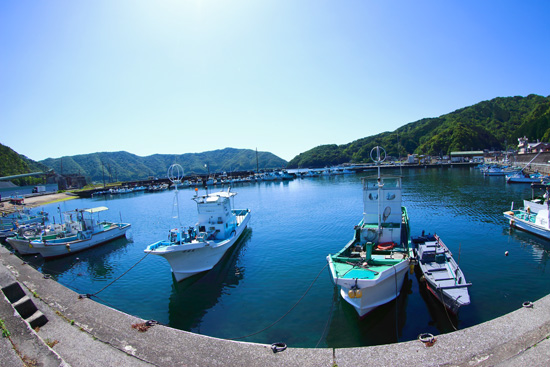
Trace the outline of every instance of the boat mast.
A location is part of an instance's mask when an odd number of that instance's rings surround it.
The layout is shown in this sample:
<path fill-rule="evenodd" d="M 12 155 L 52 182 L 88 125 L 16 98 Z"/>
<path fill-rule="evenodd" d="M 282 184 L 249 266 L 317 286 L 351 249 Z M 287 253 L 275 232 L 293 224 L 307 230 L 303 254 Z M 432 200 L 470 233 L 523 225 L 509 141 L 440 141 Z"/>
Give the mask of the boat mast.
<path fill-rule="evenodd" d="M 174 205 L 176 208 L 176 216 L 178 219 L 180 227 L 182 227 L 181 220 L 179 213 L 179 206 L 178 189 L 178 185 L 184 177 L 184 171 L 182 166 L 178 164 L 172 164 L 168 169 L 167 175 L 169 179 L 175 187 L 175 192 Z"/>
<path fill-rule="evenodd" d="M 370 155 L 372 160 L 377 163 L 377 168 L 378 174 L 377 183 L 378 187 L 377 191 L 378 195 L 377 199 L 378 201 L 378 232 L 380 235 L 381 227 L 381 189 L 383 186 L 381 179 L 381 169 L 380 164 L 384 161 L 386 157 L 386 153 L 384 149 L 380 146 L 376 146 L 371 150 Z M 376 160 L 373 154 L 375 153 L 376 155 Z M 382 157 L 383 154 L 383 159 Z"/>

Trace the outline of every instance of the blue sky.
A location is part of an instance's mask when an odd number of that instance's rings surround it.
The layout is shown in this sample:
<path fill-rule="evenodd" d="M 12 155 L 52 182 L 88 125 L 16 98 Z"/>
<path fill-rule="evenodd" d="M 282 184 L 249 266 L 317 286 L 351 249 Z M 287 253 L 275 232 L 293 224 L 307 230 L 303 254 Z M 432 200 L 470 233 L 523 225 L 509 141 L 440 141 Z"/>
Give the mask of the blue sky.
<path fill-rule="evenodd" d="M 426 117 L 436 117 L 485 100 L 505 96 L 550 95 L 550 1 L 408 0 L 397 1 L 351 0 L 247 0 L 141 1 L 137 0 L 49 1 L 1 0 L 0 5 L 0 142 L 34 160 L 105 151 L 127 151 L 138 155 L 194 153 L 232 147 L 269 151 L 288 161 L 300 153 L 323 144 L 341 144 L 396 128 Z"/>

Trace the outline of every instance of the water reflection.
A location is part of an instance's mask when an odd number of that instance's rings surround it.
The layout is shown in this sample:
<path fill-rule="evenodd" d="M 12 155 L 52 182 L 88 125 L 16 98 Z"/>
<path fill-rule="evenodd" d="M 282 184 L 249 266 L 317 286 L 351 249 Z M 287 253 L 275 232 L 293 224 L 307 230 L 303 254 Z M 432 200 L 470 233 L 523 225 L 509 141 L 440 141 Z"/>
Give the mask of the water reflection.
<path fill-rule="evenodd" d="M 103 245 L 92 248 L 78 253 L 58 258 L 50 259 L 46 260 L 39 255 L 24 257 L 24 260 L 43 273 L 51 275 L 53 279 L 60 280 L 63 278 L 79 276 L 85 276 L 94 280 L 102 280 L 111 279 L 116 271 L 118 264 L 115 260 L 118 257 L 123 256 L 126 252 L 126 247 L 130 242 L 124 237 L 109 242 Z"/>
<path fill-rule="evenodd" d="M 448 312 L 443 304 L 427 289 L 425 280 L 422 280 L 422 272 L 419 266 L 415 266 L 415 274 L 418 281 L 419 294 L 420 294 L 428 310 L 431 319 L 428 324 L 437 328 L 440 333 L 446 333 L 454 331 L 458 329 L 459 321 L 458 316 Z"/>
<path fill-rule="evenodd" d="M 338 290 L 334 290 L 336 299 L 337 299 L 330 326 L 326 339 L 327 346 L 331 348 L 337 348 L 368 345 L 380 345 L 398 342 L 402 335 L 403 329 L 406 323 L 407 314 L 406 311 L 408 297 L 412 290 L 412 281 L 407 274 L 398 298 L 373 310 L 363 318 L 359 318 L 354 308 L 346 302 L 342 301 L 338 294 Z"/>
<path fill-rule="evenodd" d="M 534 261 L 538 264 L 536 268 L 540 269 L 543 275 L 549 259 L 550 251 L 550 241 L 536 236 L 527 232 L 514 228 L 509 227 L 504 230 L 504 233 L 510 236 L 520 244 L 521 248 L 525 250 L 530 252 Z"/>
<path fill-rule="evenodd" d="M 169 324 L 171 327 L 200 333 L 200 326 L 204 315 L 219 302 L 221 296 L 228 293 L 228 289 L 236 287 L 244 277 L 246 269 L 242 266 L 238 266 L 239 261 L 245 249 L 247 244 L 252 238 L 252 229 L 246 228 L 242 236 L 215 267 L 209 271 L 197 275 L 180 282 L 176 282 L 174 278 L 168 307 L 169 317 Z"/>

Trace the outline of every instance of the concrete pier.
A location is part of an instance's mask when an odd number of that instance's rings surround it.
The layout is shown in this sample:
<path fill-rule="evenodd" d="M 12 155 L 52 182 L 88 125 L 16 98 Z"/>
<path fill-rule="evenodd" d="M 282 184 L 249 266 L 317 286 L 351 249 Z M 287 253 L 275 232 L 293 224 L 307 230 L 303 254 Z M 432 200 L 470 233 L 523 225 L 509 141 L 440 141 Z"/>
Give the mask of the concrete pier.
<path fill-rule="evenodd" d="M 48 321 L 41 327 L 34 329 L 21 317 L 5 295 L 0 293 L 0 316 L 3 334 L 11 334 L 0 339 L 0 365 L 13 366 L 33 365 L 52 366 L 254 366 L 262 367 L 279 366 L 325 366 L 329 367 L 388 366 L 548 366 L 550 362 L 550 295 L 534 302 L 532 307 L 522 307 L 523 300 L 518 300 L 518 310 L 504 316 L 464 330 L 437 336 L 431 347 L 418 340 L 395 344 L 357 348 L 289 348 L 275 354 L 269 345 L 229 341 L 195 334 L 159 325 L 153 325 L 140 332 L 134 327 L 147 321 L 118 311 L 79 295 L 51 279 L 47 278 L 0 245 L 0 289 L 16 282 L 20 284 L 22 289 Z"/>

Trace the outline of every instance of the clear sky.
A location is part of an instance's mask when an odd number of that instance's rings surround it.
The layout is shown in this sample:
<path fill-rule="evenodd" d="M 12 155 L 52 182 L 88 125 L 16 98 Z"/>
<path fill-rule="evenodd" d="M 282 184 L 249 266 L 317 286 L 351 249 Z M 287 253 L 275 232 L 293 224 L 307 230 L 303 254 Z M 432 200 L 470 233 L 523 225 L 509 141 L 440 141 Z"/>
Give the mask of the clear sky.
<path fill-rule="evenodd" d="M 428 117 L 436 117 L 494 97 L 550 95 L 550 1 L 462 0 L 150 0 L 40 1 L 2 0 L 0 4 L 0 142 L 34 160 L 105 151 L 126 151 L 137 155 L 194 153 L 232 147 L 269 151 L 288 161 L 300 153 L 323 144 L 343 144 Z"/>

